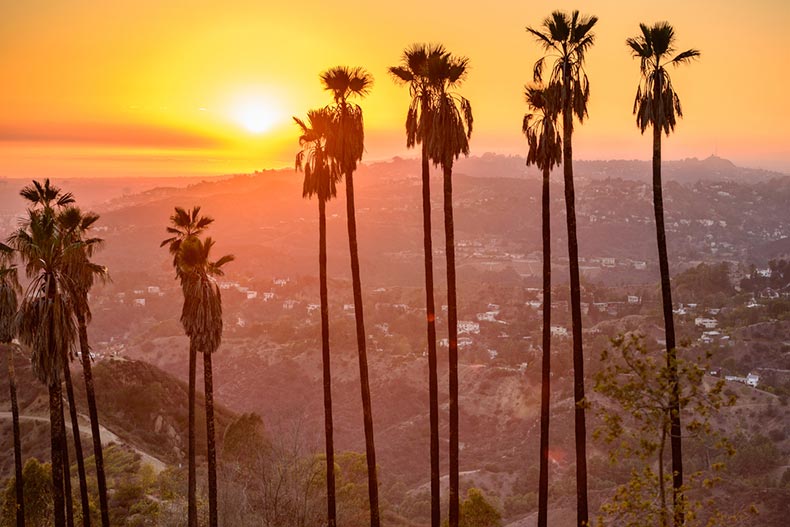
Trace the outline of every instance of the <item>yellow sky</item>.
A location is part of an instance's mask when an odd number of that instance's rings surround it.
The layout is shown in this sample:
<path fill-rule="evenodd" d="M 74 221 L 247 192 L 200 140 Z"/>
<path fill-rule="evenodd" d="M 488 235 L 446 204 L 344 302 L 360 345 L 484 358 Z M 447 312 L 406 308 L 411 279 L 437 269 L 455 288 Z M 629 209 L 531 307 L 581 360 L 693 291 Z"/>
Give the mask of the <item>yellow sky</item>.
<path fill-rule="evenodd" d="M 784 29 L 790 17 L 790 3 L 781 0 L 735 1 L 675 1 L 651 2 L 467 1 L 330 2 L 310 0 L 295 2 L 99 0 L 0 0 L 0 177 L 223 174 L 290 165 L 296 148 L 296 129 L 290 117 L 330 102 L 318 83 L 318 73 L 334 65 L 360 65 L 372 72 L 376 82 L 368 98 L 362 102 L 367 123 L 367 160 L 407 154 L 402 131 L 407 101 L 407 89 L 393 85 L 385 69 L 397 63 L 403 48 L 414 42 L 443 42 L 452 52 L 470 57 L 471 71 L 461 92 L 471 100 L 476 120 L 471 152 L 524 153 L 520 121 L 525 109 L 521 92 L 541 51 L 523 28 L 538 24 L 553 9 L 579 9 L 600 18 L 587 63 L 592 92 L 589 120 L 575 130 L 574 153 L 577 159 L 650 158 L 650 138 L 639 135 L 630 110 L 638 78 L 638 64 L 628 53 L 623 40 L 637 32 L 639 22 L 670 21 L 676 28 L 679 49 L 701 48 L 702 60 L 672 73 L 686 116 L 665 145 L 665 160 L 715 153 L 741 164 L 790 171 L 790 105 L 783 103 L 790 78 L 790 33 Z"/>

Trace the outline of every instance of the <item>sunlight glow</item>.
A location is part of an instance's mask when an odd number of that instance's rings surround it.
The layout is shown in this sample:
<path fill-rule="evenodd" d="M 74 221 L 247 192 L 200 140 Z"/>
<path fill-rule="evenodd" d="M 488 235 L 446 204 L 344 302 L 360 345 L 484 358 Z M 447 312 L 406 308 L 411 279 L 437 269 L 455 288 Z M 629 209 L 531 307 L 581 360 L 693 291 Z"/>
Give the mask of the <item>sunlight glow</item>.
<path fill-rule="evenodd" d="M 233 120 L 242 126 L 249 132 L 255 134 L 260 134 L 269 130 L 281 119 L 278 111 L 274 105 L 262 98 L 248 98 L 246 99 L 237 101 L 233 106 L 231 113 Z"/>

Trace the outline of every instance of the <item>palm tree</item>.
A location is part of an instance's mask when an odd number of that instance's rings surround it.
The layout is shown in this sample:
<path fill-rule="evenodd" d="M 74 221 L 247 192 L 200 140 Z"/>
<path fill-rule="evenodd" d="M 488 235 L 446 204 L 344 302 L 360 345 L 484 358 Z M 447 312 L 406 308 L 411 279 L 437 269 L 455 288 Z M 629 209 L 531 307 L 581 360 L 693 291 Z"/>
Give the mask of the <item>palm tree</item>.
<path fill-rule="evenodd" d="M 98 486 L 102 527 L 109 527 L 109 510 L 102 448 L 91 363 L 91 355 L 87 332 L 87 325 L 91 319 L 91 313 L 88 301 L 88 294 L 96 278 L 106 282 L 108 276 L 105 268 L 90 261 L 94 251 L 102 246 L 103 239 L 88 236 L 89 231 L 99 218 L 97 214 L 90 212 L 84 213 L 77 207 L 69 205 L 62 210 L 58 217 L 61 227 L 72 241 L 81 244 L 82 250 L 74 253 L 74 257 L 67 262 L 66 273 L 69 277 L 68 285 L 71 290 L 72 303 L 77 321 L 81 360 L 86 389 L 86 397 L 88 405 Z M 79 433 L 76 411 L 72 404 L 73 396 L 70 376 L 67 371 L 66 384 L 76 445 L 78 441 Z M 85 469 L 80 469 L 80 484 L 84 519 L 89 517 L 86 482 L 83 477 Z M 83 465 L 81 445 L 76 448 L 78 459 L 78 468 Z"/>
<path fill-rule="evenodd" d="M 576 227 L 575 200 L 572 160 L 572 136 L 574 114 L 581 124 L 586 116 L 590 91 L 584 64 L 586 52 L 594 43 L 594 35 L 591 31 L 598 19 L 594 16 L 581 16 L 577 10 L 570 14 L 560 11 L 555 11 L 544 20 L 540 29 L 527 27 L 527 31 L 535 37 L 548 54 L 536 61 L 533 73 L 534 81 L 541 82 L 544 64 L 547 58 L 553 58 L 549 85 L 557 86 L 561 93 L 563 165 L 568 239 L 573 345 L 576 456 L 577 508 L 577 522 L 579 526 L 586 525 L 588 520 L 585 402 L 584 387 L 580 276 Z"/>
<path fill-rule="evenodd" d="M 214 417 L 212 355 L 220 347 L 222 332 L 222 305 L 220 291 L 214 277 L 224 275 L 222 267 L 234 259 L 233 255 L 226 255 L 215 261 L 210 260 L 210 252 L 215 243 L 210 237 L 202 241 L 196 236 L 185 240 L 180 249 L 178 264 L 183 277 L 182 284 L 184 299 L 181 322 L 190 341 L 190 348 L 196 353 L 202 353 L 204 361 L 204 389 L 207 435 L 209 514 L 209 527 L 218 526 L 215 426 Z"/>
<path fill-rule="evenodd" d="M 449 421 L 450 429 L 449 448 L 450 454 L 449 473 L 449 527 L 457 527 L 459 520 L 459 430 L 458 373 L 457 311 L 454 232 L 452 194 L 452 172 L 454 160 L 463 154 L 468 156 L 473 120 L 470 101 L 451 91 L 463 82 L 467 73 L 468 59 L 464 57 L 454 57 L 448 52 L 429 61 L 429 75 L 434 86 L 434 98 L 430 132 L 426 135 L 428 156 L 437 165 L 441 166 L 443 173 L 445 245 L 448 300 L 449 362 Z"/>
<path fill-rule="evenodd" d="M 327 506 L 327 527 L 336 527 L 336 506 L 331 379 L 327 277 L 326 208 L 326 202 L 337 195 L 336 186 L 339 176 L 336 166 L 328 157 L 326 151 L 326 142 L 333 129 L 333 115 L 325 109 L 309 111 L 307 122 L 293 117 L 300 129 L 299 143 L 302 148 L 295 157 L 295 169 L 304 171 L 303 197 L 317 196 L 319 213 L 319 282 L 321 310 L 321 326 L 325 431 Z"/>
<path fill-rule="evenodd" d="M 173 257 L 173 263 L 176 273 L 176 277 L 181 279 L 182 287 L 184 283 L 181 270 L 178 264 L 178 257 L 182 243 L 187 239 L 198 236 L 213 222 L 213 218 L 200 216 L 200 207 L 195 206 L 190 212 L 177 206 L 174 213 L 170 218 L 171 225 L 166 228 L 171 237 L 161 242 L 160 247 L 167 245 L 170 253 Z M 197 527 L 196 482 L 196 461 L 195 442 L 196 438 L 195 423 L 195 401 L 196 367 L 197 352 L 190 341 L 189 359 L 188 418 L 188 527 Z"/>
<path fill-rule="evenodd" d="M 62 192 L 60 188 L 52 185 L 48 178 L 43 185 L 36 181 L 21 190 L 21 194 L 33 207 L 42 209 L 49 214 L 55 214 L 55 206 L 58 210 L 56 218 L 63 243 L 79 243 L 80 239 L 68 234 L 76 228 L 72 224 L 75 210 L 79 219 L 79 209 L 73 206 L 74 199 L 72 194 Z M 85 527 L 90 526 L 90 508 L 84 460 L 74 393 L 70 370 L 70 363 L 73 357 L 70 349 L 64 364 L 64 377 L 77 465 L 83 523 Z M 64 258 L 62 263 L 64 276 L 63 285 L 69 290 L 70 306 L 75 307 L 73 292 L 75 273 L 82 264 L 78 251 L 70 251 L 70 258 Z M 71 485 L 67 443 L 64 443 L 64 488 L 67 512 L 71 513 Z M 66 518 L 69 525 L 74 524 L 70 513 Z"/>
<path fill-rule="evenodd" d="M 364 152 L 364 137 L 363 114 L 360 106 L 349 102 L 351 97 L 362 97 L 368 93 L 373 81 L 372 76 L 362 68 L 334 67 L 322 73 L 320 77 L 324 88 L 333 93 L 334 105 L 326 108 L 333 114 L 333 131 L 327 138 L 326 150 L 330 158 L 346 181 L 346 196 L 347 218 L 358 353 L 359 357 L 360 378 L 366 450 L 371 527 L 379 527 L 380 520 L 372 410 L 366 349 L 366 343 L 356 227 L 353 182 L 353 174 Z"/>
<path fill-rule="evenodd" d="M 0 342 L 6 347 L 12 418 L 16 491 L 16 521 L 17 527 L 25 527 L 25 519 L 21 443 L 15 372 L 14 367 L 14 349 L 12 341 L 16 334 L 15 319 L 17 314 L 18 302 L 17 296 L 21 291 L 18 279 L 16 266 L 11 263 L 13 251 L 10 247 L 0 243 Z"/>
<path fill-rule="evenodd" d="M 674 129 L 677 117 L 683 117 L 680 100 L 673 87 L 667 66 L 685 64 L 700 56 L 700 50 L 690 49 L 669 58 L 675 53 L 674 44 L 675 36 L 674 29 L 666 22 L 659 22 L 650 27 L 640 23 L 641 36 L 626 39 L 626 43 L 635 58 L 639 58 L 641 78 L 634 101 L 633 112 L 636 116 L 636 123 L 643 134 L 649 125 L 653 127 L 653 157 L 652 161 L 654 209 L 656 223 L 667 356 L 667 365 L 673 376 L 673 387 L 670 422 L 673 481 L 674 520 L 676 525 L 682 525 L 684 521 L 681 491 L 683 480 L 679 387 L 677 382 L 676 342 L 672 308 L 672 300 L 664 217 L 661 172 L 661 131 L 669 135 Z"/>
<path fill-rule="evenodd" d="M 525 94 L 528 105 L 535 113 L 525 114 L 522 129 L 527 138 L 529 149 L 526 163 L 535 165 L 543 172 L 542 191 L 543 296 L 542 367 L 541 400 L 541 418 L 539 490 L 538 527 L 547 527 L 548 495 L 548 459 L 550 403 L 551 287 L 551 241 L 550 218 L 550 173 L 552 168 L 560 165 L 562 158 L 562 139 L 556 125 L 559 108 L 560 98 L 556 84 L 552 87 L 528 87 Z"/>
<path fill-rule="evenodd" d="M 81 245 L 65 242 L 51 207 L 40 209 L 28 209 L 28 217 L 20 228 L 10 238 L 10 243 L 18 252 L 25 265 L 26 274 L 30 280 L 25 292 L 17 317 L 18 330 L 20 341 L 31 349 L 33 371 L 37 378 L 48 387 L 49 397 L 54 513 L 54 527 L 63 527 L 67 524 L 64 512 L 65 427 L 63 420 L 61 381 L 70 347 L 76 339 L 76 329 L 68 292 L 65 286 L 64 263 Z"/>
<path fill-rule="evenodd" d="M 438 63 L 447 52 L 441 45 L 416 44 L 404 51 L 400 66 L 389 67 L 389 71 L 396 83 L 408 85 L 411 98 L 406 121 L 407 147 L 412 148 L 417 144 L 421 144 L 421 160 L 424 256 L 429 377 L 430 435 L 431 510 L 431 527 L 439 527 L 441 519 L 440 484 L 438 382 L 434 290 L 430 184 L 430 172 L 428 150 L 429 139 L 427 136 L 431 129 L 435 79 L 431 79 L 431 64 Z"/>

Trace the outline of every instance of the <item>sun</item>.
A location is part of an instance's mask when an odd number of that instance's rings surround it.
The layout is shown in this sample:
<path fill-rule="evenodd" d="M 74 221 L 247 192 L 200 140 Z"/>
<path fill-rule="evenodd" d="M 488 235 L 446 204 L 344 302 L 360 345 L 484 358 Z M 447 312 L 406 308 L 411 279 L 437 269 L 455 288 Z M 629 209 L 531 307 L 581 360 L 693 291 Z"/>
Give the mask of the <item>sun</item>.
<path fill-rule="evenodd" d="M 261 134 L 271 129 L 279 120 L 279 113 L 275 105 L 268 101 L 262 98 L 247 98 L 236 102 L 232 108 L 232 116 L 233 120 L 249 132 L 255 134 Z"/>

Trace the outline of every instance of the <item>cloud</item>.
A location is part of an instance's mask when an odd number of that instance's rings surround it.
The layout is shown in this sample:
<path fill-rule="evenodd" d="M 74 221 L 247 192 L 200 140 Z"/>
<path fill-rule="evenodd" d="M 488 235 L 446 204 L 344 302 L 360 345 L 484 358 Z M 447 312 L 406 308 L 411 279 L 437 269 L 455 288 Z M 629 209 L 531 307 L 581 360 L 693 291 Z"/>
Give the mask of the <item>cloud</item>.
<path fill-rule="evenodd" d="M 147 124 L 119 123 L 35 123 L 37 124 L 0 125 L 0 142 L 44 143 L 49 144 L 72 144 L 134 148 L 177 149 L 212 149 L 224 146 L 226 142 L 218 137 L 178 128 Z"/>

